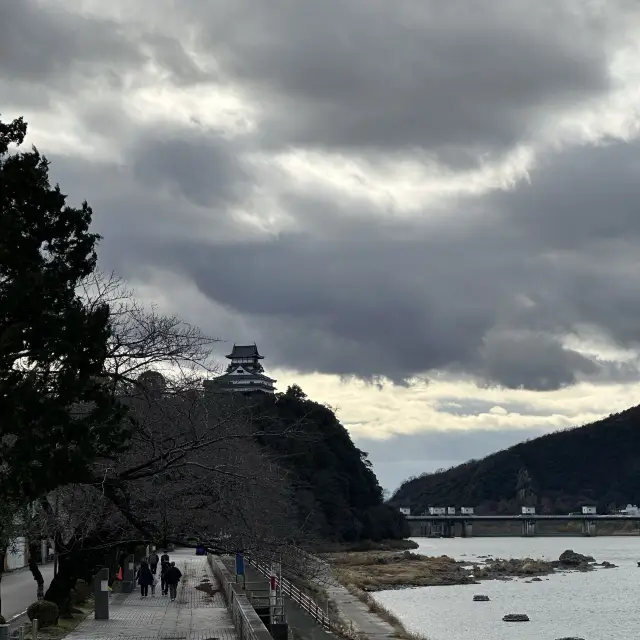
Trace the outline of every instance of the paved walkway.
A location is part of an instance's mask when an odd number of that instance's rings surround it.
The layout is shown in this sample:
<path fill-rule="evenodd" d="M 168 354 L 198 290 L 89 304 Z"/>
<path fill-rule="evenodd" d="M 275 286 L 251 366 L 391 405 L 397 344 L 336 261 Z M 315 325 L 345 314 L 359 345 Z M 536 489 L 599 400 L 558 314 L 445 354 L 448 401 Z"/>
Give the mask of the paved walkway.
<path fill-rule="evenodd" d="M 195 556 L 193 550 L 179 550 L 170 554 L 171 560 L 176 562 L 183 575 L 175 602 L 170 602 L 168 597 L 161 595 L 159 583 L 154 597 L 141 599 L 139 589 L 130 594 L 115 594 L 110 601 L 109 620 L 95 620 L 92 614 L 66 637 L 70 640 L 237 640 L 236 632 L 221 593 L 211 596 L 195 587 L 204 584 L 210 584 L 217 588 L 217 583 L 209 568 L 205 557 Z"/>
<path fill-rule="evenodd" d="M 369 611 L 368 607 L 353 595 L 343 586 L 336 583 L 324 585 L 329 598 L 334 601 L 343 619 L 350 621 L 355 631 L 364 635 L 370 640 L 379 640 L 396 636 L 396 630 L 388 623 Z"/>
<path fill-rule="evenodd" d="M 370 640 L 379 640 L 391 638 L 397 635 L 393 626 L 369 611 L 368 607 L 352 594 L 334 578 L 330 565 L 325 561 L 317 559 L 318 564 L 314 571 L 317 576 L 316 581 L 321 587 L 325 589 L 330 600 L 334 601 L 340 613 L 342 619 L 351 623 L 353 630 L 362 634 Z"/>

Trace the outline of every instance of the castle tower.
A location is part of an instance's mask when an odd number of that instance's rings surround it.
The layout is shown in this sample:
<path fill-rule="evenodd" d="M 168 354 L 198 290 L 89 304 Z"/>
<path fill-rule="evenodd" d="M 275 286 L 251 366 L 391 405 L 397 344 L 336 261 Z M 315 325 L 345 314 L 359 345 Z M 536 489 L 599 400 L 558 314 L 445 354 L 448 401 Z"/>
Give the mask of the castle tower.
<path fill-rule="evenodd" d="M 234 345 L 232 351 L 226 358 L 230 360 L 226 373 L 204 384 L 206 388 L 219 393 L 258 393 L 275 394 L 275 381 L 264 374 L 264 369 L 260 361 L 265 358 L 259 353 L 256 345 Z"/>

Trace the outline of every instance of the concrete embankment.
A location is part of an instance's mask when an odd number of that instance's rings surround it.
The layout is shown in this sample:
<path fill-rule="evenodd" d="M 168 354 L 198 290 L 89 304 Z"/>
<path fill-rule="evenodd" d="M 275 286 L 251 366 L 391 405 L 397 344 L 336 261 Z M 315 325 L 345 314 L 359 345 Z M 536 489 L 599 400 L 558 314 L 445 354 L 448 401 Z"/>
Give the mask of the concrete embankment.
<path fill-rule="evenodd" d="M 380 640 L 384 638 L 402 638 L 414 640 L 416 636 L 406 630 L 400 621 L 372 598 L 369 594 L 359 590 L 352 584 L 349 589 L 335 577 L 332 566 L 323 559 L 316 558 L 317 564 L 313 571 L 315 585 L 326 593 L 332 607 L 336 612 L 345 634 L 351 637 L 359 637 L 364 636 L 372 640 Z"/>
<path fill-rule="evenodd" d="M 394 625 L 378 616 L 371 608 L 376 608 L 382 612 L 383 608 L 379 606 L 365 594 L 361 593 L 364 602 L 334 579 L 330 565 L 316 558 L 317 567 L 310 571 L 314 575 L 312 592 L 321 593 L 326 597 L 321 598 L 316 595 L 315 601 L 324 611 L 328 598 L 332 625 L 336 625 L 331 632 L 324 629 L 301 607 L 293 600 L 286 596 L 285 603 L 287 621 L 296 640 L 334 640 L 338 637 L 378 640 L 393 638 L 411 638 L 397 621 Z M 269 584 L 265 576 L 247 563 L 245 567 L 247 591 L 263 592 L 268 590 Z M 230 559 L 225 559 L 230 570 L 233 570 Z"/>

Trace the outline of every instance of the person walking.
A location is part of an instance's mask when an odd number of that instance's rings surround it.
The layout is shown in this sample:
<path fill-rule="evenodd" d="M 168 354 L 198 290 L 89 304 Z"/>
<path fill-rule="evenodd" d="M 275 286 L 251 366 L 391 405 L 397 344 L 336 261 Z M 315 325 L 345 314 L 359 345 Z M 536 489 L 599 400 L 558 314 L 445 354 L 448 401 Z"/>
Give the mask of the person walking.
<path fill-rule="evenodd" d="M 161 563 L 164 563 L 162 562 L 169 564 L 170 562 L 170 558 L 166 550 L 166 548 L 160 559 Z"/>
<path fill-rule="evenodd" d="M 149 588 L 153 583 L 153 575 L 150 568 L 148 563 L 146 561 L 142 561 L 137 573 L 136 578 L 137 582 L 140 586 L 141 592 L 141 598 L 147 597 Z"/>
<path fill-rule="evenodd" d="M 171 562 L 170 566 L 167 570 L 165 574 L 165 581 L 169 588 L 170 601 L 175 601 L 177 594 L 177 586 L 182 576 L 182 574 L 179 569 L 175 566 L 175 562 Z"/>
<path fill-rule="evenodd" d="M 152 574 L 155 576 L 157 571 L 157 567 L 159 562 L 159 557 L 158 555 L 154 550 L 149 557 L 149 563 Z"/>
<path fill-rule="evenodd" d="M 168 584 L 166 583 L 165 576 L 167 571 L 170 567 L 169 556 L 164 554 L 161 559 L 161 576 L 160 574 L 161 582 L 161 592 L 163 596 L 168 595 Z M 166 556 L 166 562 L 164 559 Z"/>
<path fill-rule="evenodd" d="M 153 579 L 153 581 L 151 585 L 150 584 L 151 592 L 151 596 L 154 597 L 155 597 L 155 592 L 158 581 L 157 577 L 154 575 L 152 575 Z"/>

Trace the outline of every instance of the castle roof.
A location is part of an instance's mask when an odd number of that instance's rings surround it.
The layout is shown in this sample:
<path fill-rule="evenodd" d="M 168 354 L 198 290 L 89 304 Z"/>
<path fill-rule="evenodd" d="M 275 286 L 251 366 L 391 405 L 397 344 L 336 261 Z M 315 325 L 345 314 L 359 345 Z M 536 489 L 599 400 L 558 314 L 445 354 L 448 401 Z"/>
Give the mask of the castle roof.
<path fill-rule="evenodd" d="M 229 359 L 238 358 L 252 358 L 263 359 L 264 357 L 259 354 L 256 344 L 250 345 L 238 345 L 234 344 L 231 355 L 230 354 L 225 357 Z"/>

